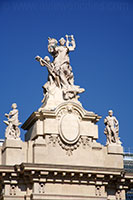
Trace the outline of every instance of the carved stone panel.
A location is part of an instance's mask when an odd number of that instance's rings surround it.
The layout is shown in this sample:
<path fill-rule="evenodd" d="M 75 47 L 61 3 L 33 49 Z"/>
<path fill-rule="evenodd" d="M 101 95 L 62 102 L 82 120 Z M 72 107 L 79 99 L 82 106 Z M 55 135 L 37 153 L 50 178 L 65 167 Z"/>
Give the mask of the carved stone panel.
<path fill-rule="evenodd" d="M 79 136 L 79 124 L 78 117 L 76 115 L 69 113 L 65 115 L 64 115 L 61 120 L 59 128 L 60 134 L 61 137 L 64 142 L 65 140 L 65 142 L 70 144 L 74 143 L 78 140 Z"/>

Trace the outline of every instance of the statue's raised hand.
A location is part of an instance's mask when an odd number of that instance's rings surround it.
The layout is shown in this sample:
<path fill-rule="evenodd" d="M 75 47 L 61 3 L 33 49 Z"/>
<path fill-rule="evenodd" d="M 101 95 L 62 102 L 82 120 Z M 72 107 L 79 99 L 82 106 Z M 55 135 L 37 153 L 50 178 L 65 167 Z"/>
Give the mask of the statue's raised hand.
<path fill-rule="evenodd" d="M 74 39 L 74 37 L 75 36 L 71 35 L 71 39 Z"/>

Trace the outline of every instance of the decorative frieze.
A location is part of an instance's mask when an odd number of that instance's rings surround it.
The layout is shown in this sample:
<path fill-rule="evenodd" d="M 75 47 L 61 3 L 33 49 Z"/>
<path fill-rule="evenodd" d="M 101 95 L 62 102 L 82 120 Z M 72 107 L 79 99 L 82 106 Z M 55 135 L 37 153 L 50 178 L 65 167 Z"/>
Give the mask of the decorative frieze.
<path fill-rule="evenodd" d="M 90 168 L 86 168 L 78 166 L 74 168 L 73 166 L 66 168 L 63 166 L 53 166 L 42 164 L 37 165 L 35 164 L 21 164 L 23 165 L 18 165 L 13 168 L 11 173 L 10 171 L 5 173 L 7 181 L 6 182 L 5 177 L 1 177 L 2 173 L 0 175 L 1 179 L 1 183 L 3 183 L 3 187 L 1 184 L 1 190 L 0 199 L 4 195 L 14 196 L 15 199 L 18 198 L 17 195 L 20 194 L 20 196 L 25 195 L 29 195 L 33 193 L 35 195 L 41 195 L 41 197 L 48 194 L 49 190 L 49 184 L 56 184 L 61 186 L 58 188 L 64 188 L 64 184 L 67 188 L 71 184 L 71 188 L 75 188 L 77 184 L 81 187 L 86 188 L 89 193 L 93 187 L 94 191 L 95 197 L 100 198 L 106 198 L 109 193 L 111 187 L 116 185 L 117 189 L 115 195 L 116 200 L 124 200 L 123 195 L 124 197 L 124 190 L 127 190 L 128 185 L 131 184 L 133 188 L 133 183 L 131 183 L 130 178 L 126 178 L 126 174 L 120 173 L 119 170 L 114 169 L 114 171 L 107 169 L 100 168 L 96 167 Z M 20 188 L 23 189 L 23 193 L 21 193 Z M 4 193 L 3 191 L 2 187 L 4 189 Z"/>

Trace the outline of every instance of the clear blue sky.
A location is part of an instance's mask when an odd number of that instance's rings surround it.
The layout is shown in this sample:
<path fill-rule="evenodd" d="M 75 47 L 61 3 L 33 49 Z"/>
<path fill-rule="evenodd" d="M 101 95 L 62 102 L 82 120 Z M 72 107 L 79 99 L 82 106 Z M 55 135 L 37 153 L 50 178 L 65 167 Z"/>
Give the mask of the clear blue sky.
<path fill-rule="evenodd" d="M 4 138 L 4 133 L 6 126 L 3 122 L 5 119 L 4 113 L 10 111 L 11 105 L 15 101 L 18 105 L 19 113 L 19 118 L 22 123 L 29 117 L 32 112 L 37 110 L 41 105 L 41 101 L 43 97 L 42 85 L 47 81 L 47 70 L 39 65 L 34 59 L 36 55 L 44 56 L 48 55 L 47 48 L 47 40 L 48 36 L 59 39 L 67 34 L 74 34 L 76 42 L 76 47 L 75 51 L 70 53 L 71 65 L 73 69 L 75 80 L 75 84 L 79 85 L 87 90 L 81 95 L 80 100 L 83 106 L 86 110 L 93 111 L 103 117 L 98 123 L 99 127 L 99 142 L 105 144 L 106 138 L 104 134 L 104 125 L 103 121 L 109 109 L 113 109 L 115 115 L 119 121 L 120 125 L 120 136 L 124 147 L 133 147 L 133 104 L 133 16 L 133 0 L 37 0 L 0 0 L 0 7 L 0 89 L 1 93 L 0 106 L 0 138 Z M 21 128 L 21 137 L 24 138 L 25 133 Z"/>

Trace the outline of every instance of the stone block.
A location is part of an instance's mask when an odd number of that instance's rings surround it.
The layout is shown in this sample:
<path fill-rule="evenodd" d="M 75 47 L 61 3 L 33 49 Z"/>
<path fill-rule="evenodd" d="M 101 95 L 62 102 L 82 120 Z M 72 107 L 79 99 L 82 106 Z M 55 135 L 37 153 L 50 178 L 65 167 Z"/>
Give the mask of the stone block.
<path fill-rule="evenodd" d="M 107 147 L 108 154 L 116 154 L 123 155 L 123 147 L 121 145 L 113 144 L 109 144 Z"/>
<path fill-rule="evenodd" d="M 23 163 L 22 158 L 22 141 L 19 139 L 6 139 L 4 143 L 3 142 L 2 151 L 2 164 L 9 165 L 11 165 L 20 164 L 22 161 Z"/>

